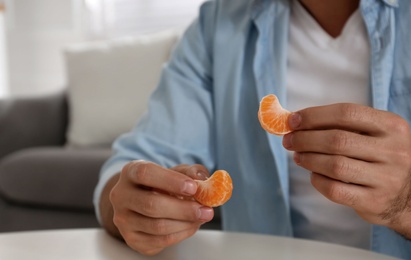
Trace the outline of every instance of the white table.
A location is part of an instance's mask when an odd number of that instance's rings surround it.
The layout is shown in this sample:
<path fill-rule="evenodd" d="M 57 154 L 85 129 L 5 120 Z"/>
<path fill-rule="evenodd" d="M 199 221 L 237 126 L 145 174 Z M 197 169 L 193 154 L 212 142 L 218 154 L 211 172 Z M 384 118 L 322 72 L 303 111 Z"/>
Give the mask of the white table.
<path fill-rule="evenodd" d="M 239 233 L 231 233 L 216 231 L 200 231 L 194 236 L 178 245 L 169 248 L 154 257 L 146 257 L 135 252 L 119 241 L 109 236 L 102 229 L 73 229 L 69 230 L 35 231 L 28 232 L 0 233 L 0 259 L 4 260 L 67 259 L 74 260 L 83 259 L 92 260 L 96 259 L 100 260 L 111 259 L 116 260 L 131 259 L 135 260 L 146 259 L 154 260 L 161 259 L 195 260 L 208 259 L 249 259 L 253 260 L 270 259 L 314 259 L 318 260 L 341 259 L 382 260 L 395 259 L 389 257 L 358 249 L 325 243 L 263 235 Z"/>

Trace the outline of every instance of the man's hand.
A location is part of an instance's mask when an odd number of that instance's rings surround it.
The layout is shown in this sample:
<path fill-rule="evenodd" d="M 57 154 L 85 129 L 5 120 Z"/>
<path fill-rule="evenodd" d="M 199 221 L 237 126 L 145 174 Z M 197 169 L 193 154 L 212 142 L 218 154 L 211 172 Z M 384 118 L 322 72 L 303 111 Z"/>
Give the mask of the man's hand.
<path fill-rule="evenodd" d="M 311 179 L 312 185 L 327 198 L 337 203 L 352 207 L 362 218 L 371 223 L 388 226 L 411 240 L 411 134 L 409 124 L 396 114 L 353 104 L 335 104 L 326 106 L 308 108 L 292 114 L 289 119 L 290 126 L 295 131 L 285 136 L 283 140 L 283 147 L 294 152 L 294 161 L 299 165 L 312 172 Z"/>
<path fill-rule="evenodd" d="M 180 165 L 173 168 L 167 169 L 153 163 L 142 161 L 135 161 L 126 165 L 119 176 L 107 184 L 102 196 L 100 205 L 102 218 L 105 228 L 114 235 L 121 236 L 130 247 L 139 252 L 146 255 L 155 255 L 167 247 L 175 244 L 193 235 L 203 223 L 210 221 L 214 215 L 213 209 L 202 205 L 188 198 L 195 194 L 197 186 L 193 179 L 205 179 L 209 174 L 205 167 L 198 165 Z"/>

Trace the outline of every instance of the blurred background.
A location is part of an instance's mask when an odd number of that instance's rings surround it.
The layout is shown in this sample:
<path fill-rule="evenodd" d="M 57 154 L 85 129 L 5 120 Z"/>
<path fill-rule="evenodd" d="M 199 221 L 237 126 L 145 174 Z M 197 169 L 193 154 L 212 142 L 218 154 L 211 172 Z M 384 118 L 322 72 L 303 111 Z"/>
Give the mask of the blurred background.
<path fill-rule="evenodd" d="M 198 13 L 198 7 L 205 0 L 68 0 L 0 0 L 0 97 L 13 96 L 42 95 L 65 87 L 65 77 L 62 50 L 68 44 L 85 41 L 114 38 L 129 35 L 135 35 L 158 31 L 171 28 L 184 29 Z"/>

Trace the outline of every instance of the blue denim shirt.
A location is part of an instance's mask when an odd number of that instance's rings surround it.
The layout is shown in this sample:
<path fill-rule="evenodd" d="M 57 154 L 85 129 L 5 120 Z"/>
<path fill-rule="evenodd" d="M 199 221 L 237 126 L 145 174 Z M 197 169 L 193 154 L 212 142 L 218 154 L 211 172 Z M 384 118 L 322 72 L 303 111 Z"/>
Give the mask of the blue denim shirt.
<path fill-rule="evenodd" d="M 168 167 L 183 163 L 191 164 L 198 163 L 205 165 L 210 171 L 225 169 L 232 175 L 234 188 L 231 200 L 222 207 L 223 225 L 224 230 L 293 236 L 289 210 L 288 177 L 286 151 L 281 144 L 281 138 L 268 134 L 261 128 L 257 118 L 259 100 L 266 94 L 275 93 L 284 105 L 286 98 L 286 78 L 288 34 L 290 3 L 286 0 L 223 0 L 206 2 L 201 8 L 199 17 L 188 29 L 175 49 L 169 62 L 164 68 L 160 82 L 149 102 L 148 111 L 131 132 L 120 137 L 113 146 L 116 153 L 104 166 L 94 195 L 97 212 L 100 193 L 107 180 L 122 169 L 124 164 L 135 159 L 149 160 Z M 371 75 L 372 103 L 375 108 L 392 111 L 411 121 L 411 0 L 362 0 L 360 6 L 368 31 L 371 47 Z M 411 242 L 390 229 L 374 225 L 372 235 L 372 250 L 411 260 Z"/>

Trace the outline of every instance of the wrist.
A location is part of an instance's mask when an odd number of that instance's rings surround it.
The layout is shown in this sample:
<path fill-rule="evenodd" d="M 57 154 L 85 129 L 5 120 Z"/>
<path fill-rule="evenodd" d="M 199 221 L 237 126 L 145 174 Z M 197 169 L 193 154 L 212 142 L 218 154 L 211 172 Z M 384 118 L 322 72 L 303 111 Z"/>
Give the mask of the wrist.
<path fill-rule="evenodd" d="M 400 234 L 408 240 L 411 240 L 411 211 L 401 213 L 398 217 L 389 227 L 395 231 Z"/>
<path fill-rule="evenodd" d="M 122 237 L 118 229 L 115 225 L 113 221 L 114 213 L 113 207 L 109 199 L 111 191 L 118 181 L 120 176 L 121 175 L 117 174 L 111 178 L 107 183 L 102 192 L 99 205 L 99 210 L 101 218 L 101 223 L 104 229 L 110 234 L 115 237 L 122 239 Z"/>

